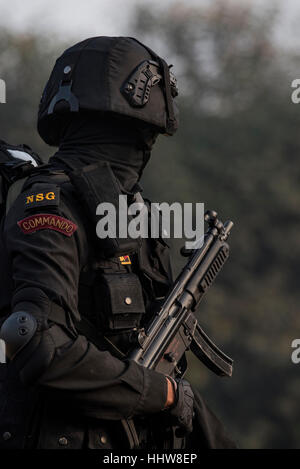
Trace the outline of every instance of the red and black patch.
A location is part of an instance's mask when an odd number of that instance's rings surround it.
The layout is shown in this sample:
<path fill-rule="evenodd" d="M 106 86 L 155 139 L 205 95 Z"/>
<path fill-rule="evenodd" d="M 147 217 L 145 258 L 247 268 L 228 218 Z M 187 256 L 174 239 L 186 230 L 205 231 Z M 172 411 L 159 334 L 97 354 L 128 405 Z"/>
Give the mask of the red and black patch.
<path fill-rule="evenodd" d="M 77 225 L 71 221 L 67 219 L 57 215 L 51 214 L 36 214 L 16 222 L 24 234 L 30 234 L 43 229 L 48 229 L 56 231 L 61 233 L 68 237 L 72 236 L 77 229 Z"/>
<path fill-rule="evenodd" d="M 119 257 L 120 263 L 123 265 L 127 265 L 131 264 L 131 260 L 129 255 L 127 255 Z"/>

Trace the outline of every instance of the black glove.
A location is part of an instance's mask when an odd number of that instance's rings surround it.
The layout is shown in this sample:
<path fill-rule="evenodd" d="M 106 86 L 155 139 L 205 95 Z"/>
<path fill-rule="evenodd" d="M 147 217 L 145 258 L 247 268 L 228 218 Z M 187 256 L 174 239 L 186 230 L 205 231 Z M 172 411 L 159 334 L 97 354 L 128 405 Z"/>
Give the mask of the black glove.
<path fill-rule="evenodd" d="M 192 421 L 194 413 L 193 407 L 194 399 L 194 394 L 188 381 L 184 380 L 176 380 L 177 386 L 175 403 L 168 409 L 169 413 L 174 419 L 174 423 L 178 425 L 184 433 L 191 433 L 193 429 Z"/>

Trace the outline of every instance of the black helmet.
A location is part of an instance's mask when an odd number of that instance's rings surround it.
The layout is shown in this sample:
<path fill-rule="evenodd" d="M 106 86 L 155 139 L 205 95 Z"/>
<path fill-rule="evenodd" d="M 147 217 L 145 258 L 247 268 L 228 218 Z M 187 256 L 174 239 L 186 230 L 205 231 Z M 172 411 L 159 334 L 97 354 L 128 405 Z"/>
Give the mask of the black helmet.
<path fill-rule="evenodd" d="M 176 79 L 170 72 L 166 62 L 146 46 L 133 38 L 127 37 L 107 37 L 103 36 L 87 39 L 67 49 L 57 60 L 41 99 L 38 116 L 38 132 L 45 142 L 51 145 L 58 145 L 61 127 L 65 121 L 66 115 L 82 110 L 89 111 L 108 112 L 141 120 L 157 127 L 158 132 L 173 135 L 178 128 L 178 111 L 173 99 L 177 94 Z"/>

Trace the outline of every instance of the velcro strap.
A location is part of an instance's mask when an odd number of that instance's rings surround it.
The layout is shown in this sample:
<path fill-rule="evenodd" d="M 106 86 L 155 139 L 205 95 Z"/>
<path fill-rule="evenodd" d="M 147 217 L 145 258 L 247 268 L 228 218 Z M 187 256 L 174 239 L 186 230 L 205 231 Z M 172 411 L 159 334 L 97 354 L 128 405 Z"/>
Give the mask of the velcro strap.
<path fill-rule="evenodd" d="M 74 323 L 75 319 L 70 316 L 72 315 L 65 311 L 65 309 L 53 302 L 51 302 L 48 318 L 51 321 L 60 326 L 68 332 L 69 337 L 77 338 L 78 334 Z"/>

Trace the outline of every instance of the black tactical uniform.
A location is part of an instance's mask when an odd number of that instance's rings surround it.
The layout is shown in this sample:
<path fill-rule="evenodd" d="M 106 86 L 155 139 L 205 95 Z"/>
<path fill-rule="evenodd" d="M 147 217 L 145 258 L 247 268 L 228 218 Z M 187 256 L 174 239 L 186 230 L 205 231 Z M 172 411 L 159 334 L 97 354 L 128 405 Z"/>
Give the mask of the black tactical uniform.
<path fill-rule="evenodd" d="M 89 184 L 103 192 L 106 181 L 108 193 L 113 184 L 134 203 L 140 191 L 138 182 L 149 157 L 151 148 L 159 132 L 175 133 L 177 121 L 171 99 L 171 81 L 166 64 L 131 38 L 93 38 L 69 49 L 57 63 L 42 98 L 39 116 L 39 130 L 46 143 L 59 144 L 59 149 L 47 165 L 28 178 L 1 228 L 0 311 L 3 319 L 2 336 L 7 338 L 13 326 L 18 328 L 18 338 L 11 349 L 6 340 L 10 362 L 2 371 L 2 394 L 0 428 L 0 447 L 61 448 L 113 448 L 128 447 L 128 438 L 121 422 L 135 416 L 141 447 L 153 448 L 159 446 L 154 436 L 155 416 L 167 416 L 166 411 L 162 414 L 167 399 L 167 382 L 164 375 L 144 368 L 126 359 L 126 353 L 132 347 L 136 329 L 145 325 L 170 287 L 172 281 L 167 247 L 162 239 L 124 240 L 112 245 L 95 237 L 95 220 L 88 204 L 94 209 L 93 190 L 88 193 Z M 197 395 L 195 401 L 196 417 L 193 434 L 184 444 L 188 447 L 231 447 L 231 443 L 223 433 L 223 429 Z M 154 82 L 136 95 L 131 94 L 129 74 L 144 60 L 158 60 L 155 66 L 160 69 L 160 85 Z M 94 74 L 88 72 L 91 64 L 100 58 L 96 83 Z M 85 91 L 87 84 L 94 90 L 93 99 L 86 103 Z M 155 107 L 155 93 L 166 94 L 162 105 Z M 168 440 L 166 430 L 170 425 L 166 417 L 166 426 L 159 438 L 160 444 Z M 129 70 L 117 69 L 115 64 L 125 57 Z M 120 95 L 114 103 L 112 94 L 116 79 Z M 145 74 L 138 69 L 137 80 L 150 74 L 148 66 Z M 105 72 L 99 73 L 100 62 L 106 64 Z M 82 66 L 86 73 L 82 76 L 79 72 Z"/>

